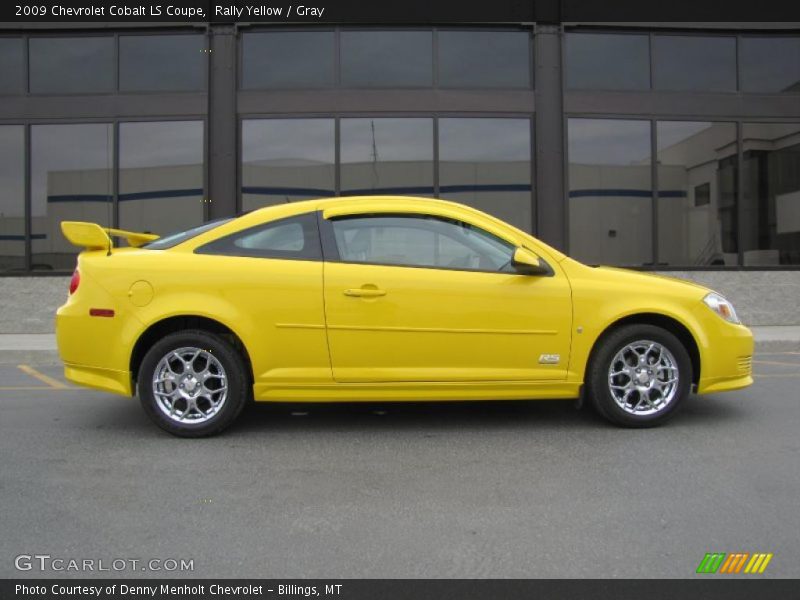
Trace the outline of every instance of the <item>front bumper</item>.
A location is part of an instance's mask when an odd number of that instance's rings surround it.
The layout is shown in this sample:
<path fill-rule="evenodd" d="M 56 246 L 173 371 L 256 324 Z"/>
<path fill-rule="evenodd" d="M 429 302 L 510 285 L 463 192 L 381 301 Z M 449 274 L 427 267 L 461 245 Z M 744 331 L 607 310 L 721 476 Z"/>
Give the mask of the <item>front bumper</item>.
<path fill-rule="evenodd" d="M 752 359 L 754 351 L 754 340 L 752 332 L 746 326 L 729 324 L 712 315 L 719 323 L 712 322 L 706 345 L 701 351 L 701 375 L 697 388 L 697 394 L 724 392 L 743 388 L 753 384 L 752 371 Z"/>

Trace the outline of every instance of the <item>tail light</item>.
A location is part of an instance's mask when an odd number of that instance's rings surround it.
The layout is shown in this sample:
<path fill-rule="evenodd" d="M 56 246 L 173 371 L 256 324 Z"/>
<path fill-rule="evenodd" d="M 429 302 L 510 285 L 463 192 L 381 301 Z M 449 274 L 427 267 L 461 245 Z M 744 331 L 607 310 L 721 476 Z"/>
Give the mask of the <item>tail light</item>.
<path fill-rule="evenodd" d="M 69 293 L 70 295 L 74 294 L 77 290 L 79 286 L 80 282 L 80 274 L 78 269 L 76 268 L 74 272 L 70 281 L 69 288 Z"/>

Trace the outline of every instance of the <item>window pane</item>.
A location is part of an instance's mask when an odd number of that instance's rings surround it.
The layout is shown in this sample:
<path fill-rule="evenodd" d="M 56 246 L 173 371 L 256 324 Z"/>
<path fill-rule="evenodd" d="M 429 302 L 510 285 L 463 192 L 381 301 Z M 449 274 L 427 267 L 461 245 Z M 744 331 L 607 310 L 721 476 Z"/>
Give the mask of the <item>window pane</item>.
<path fill-rule="evenodd" d="M 298 253 L 304 248 L 305 244 L 304 232 L 301 224 L 297 222 L 291 222 L 278 225 L 252 233 L 241 236 L 233 241 L 233 246 L 244 251 L 261 251 L 265 252 Z"/>
<path fill-rule="evenodd" d="M 800 265 L 800 124 L 796 123 L 748 123 L 743 125 L 743 161 L 744 201 L 743 239 L 744 265 Z"/>
<path fill-rule="evenodd" d="M 412 86 L 423 87 L 432 85 L 432 31 L 344 31 L 341 35 L 341 85 L 353 87 L 395 87 Z"/>
<path fill-rule="evenodd" d="M 341 187 L 343 195 L 378 194 L 433 195 L 433 124 L 431 119 L 401 118 L 358 118 L 360 119 L 341 119 Z"/>
<path fill-rule="evenodd" d="M 195 251 L 198 253 L 247 257 L 304 260 L 322 260 L 322 255 L 316 213 L 307 213 L 302 215 L 251 228 L 209 243 Z"/>
<path fill-rule="evenodd" d="M 385 264 L 423 266 L 436 266 L 436 251 L 435 234 L 432 230 L 414 227 L 412 218 L 388 218 L 352 219 L 334 221 L 333 225 L 338 251 L 342 261 Z"/>
<path fill-rule="evenodd" d="M 66 38 L 30 38 L 30 87 L 32 93 L 87 93 L 110 92 L 114 90 L 114 39 L 110 37 L 70 37 Z"/>
<path fill-rule="evenodd" d="M 333 119 L 261 119 L 257 120 L 244 120 L 242 124 L 242 210 L 251 210 L 264 206 L 305 199 L 333 196 L 335 192 L 335 136 Z"/>
<path fill-rule="evenodd" d="M 24 92 L 24 86 L 23 77 L 24 71 L 23 66 L 23 42 L 22 38 L 0 38 L 0 76 L 0 94 L 18 94 Z"/>
<path fill-rule="evenodd" d="M 159 250 L 168 249 L 174 247 L 215 228 L 234 219 L 234 217 L 225 217 L 212 220 L 188 229 L 176 232 L 172 232 L 153 241 L 148 243 L 141 247 L 146 249 Z"/>
<path fill-rule="evenodd" d="M 439 122 L 439 142 L 440 196 L 469 205 L 494 215 L 526 231 L 531 231 L 532 221 L 530 119 L 482 118 L 441 118 Z"/>
<path fill-rule="evenodd" d="M 204 219 L 203 200 L 203 123 L 199 121 L 172 121 L 164 122 L 120 123 L 120 134 L 119 211 L 121 228 L 136 231 L 144 231 L 162 234 L 182 230 L 201 223 Z"/>
<path fill-rule="evenodd" d="M 530 36 L 529 32 L 513 31 L 445 31 L 438 32 L 439 60 L 439 84 L 443 87 L 530 87 Z"/>
<path fill-rule="evenodd" d="M 72 270 L 75 266 L 75 256 L 79 250 L 65 239 L 60 230 L 61 221 L 68 220 L 93 222 L 111 228 L 113 217 L 112 189 L 113 150 L 113 126 L 109 124 L 68 124 L 64 125 L 32 125 L 31 130 L 31 176 L 33 269 Z"/>
<path fill-rule="evenodd" d="M 25 265 L 25 252 L 24 167 L 24 126 L 0 126 L 0 271 L 23 269 Z"/>
<path fill-rule="evenodd" d="M 739 39 L 740 49 L 740 83 L 742 91 L 753 92 L 800 92 L 800 37 L 782 37 L 760 38 L 743 37 Z"/>
<path fill-rule="evenodd" d="M 206 68 L 205 35 L 150 35 L 146 36 L 120 36 L 120 90 L 125 91 L 187 91 L 204 89 Z"/>
<path fill-rule="evenodd" d="M 513 271 L 511 264 L 514 247 L 493 235 L 467 224 L 437 218 L 402 215 L 388 215 L 362 218 L 345 218 L 332 221 L 337 247 L 342 261 L 352 262 L 490 271 Z"/>
<path fill-rule="evenodd" d="M 569 33 L 566 36 L 566 79 L 568 88 L 577 89 L 636 90 L 646 90 L 650 88 L 650 73 L 649 40 L 648 35 L 628 35 Z"/>
<path fill-rule="evenodd" d="M 571 256 L 589 264 L 636 265 L 652 263 L 652 196 L 650 164 L 650 125 L 649 121 L 597 119 L 568 119 L 569 182 L 569 239 Z"/>
<path fill-rule="evenodd" d="M 709 37 L 674 35 L 656 35 L 653 39 L 654 67 L 654 88 L 663 90 L 736 91 L 736 42 L 734 37 Z"/>
<path fill-rule="evenodd" d="M 242 38 L 243 58 L 242 87 L 246 89 L 323 87 L 333 85 L 334 59 L 334 34 L 331 30 L 321 32 L 281 32 L 245 33 Z"/>
<path fill-rule="evenodd" d="M 738 263 L 737 246 L 736 160 L 737 148 L 735 123 L 661 121 L 657 123 L 659 264 L 682 266 L 734 265 Z"/>

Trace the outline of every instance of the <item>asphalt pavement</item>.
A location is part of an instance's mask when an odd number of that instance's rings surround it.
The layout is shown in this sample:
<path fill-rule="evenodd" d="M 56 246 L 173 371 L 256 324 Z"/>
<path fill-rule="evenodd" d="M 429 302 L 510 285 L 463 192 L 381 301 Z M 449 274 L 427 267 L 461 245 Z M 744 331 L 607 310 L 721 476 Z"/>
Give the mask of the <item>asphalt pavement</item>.
<path fill-rule="evenodd" d="M 732 393 L 692 397 L 669 425 L 653 430 L 620 430 L 565 401 L 415 404 L 253 405 L 224 436 L 200 440 L 177 439 L 149 423 L 136 400 L 75 388 L 65 383 L 58 365 L 0 364 L 0 577 L 99 576 L 150 576 L 315 578 L 504 577 L 693 577 L 706 552 L 761 552 L 774 554 L 764 574 L 745 577 L 800 577 L 800 390 L 800 351 L 757 354 L 754 387 Z M 69 560 L 128 561 L 120 572 L 37 570 L 17 571 L 14 560 L 20 555 Z M 130 560 L 192 560 L 193 571 L 151 571 L 130 567 Z"/>

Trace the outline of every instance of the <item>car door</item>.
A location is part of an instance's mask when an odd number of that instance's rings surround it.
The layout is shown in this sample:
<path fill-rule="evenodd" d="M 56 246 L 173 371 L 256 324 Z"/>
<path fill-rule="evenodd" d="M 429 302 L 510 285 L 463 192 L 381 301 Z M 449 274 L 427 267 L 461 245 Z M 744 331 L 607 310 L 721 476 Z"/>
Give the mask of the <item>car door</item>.
<path fill-rule="evenodd" d="M 511 264 L 515 245 L 467 222 L 433 215 L 388 213 L 347 215 L 320 220 L 326 252 L 324 287 L 327 331 L 334 379 L 339 382 L 387 382 L 532 381 L 565 379 L 569 352 L 571 320 L 571 300 L 568 280 L 557 270 L 547 276 L 520 275 Z"/>

